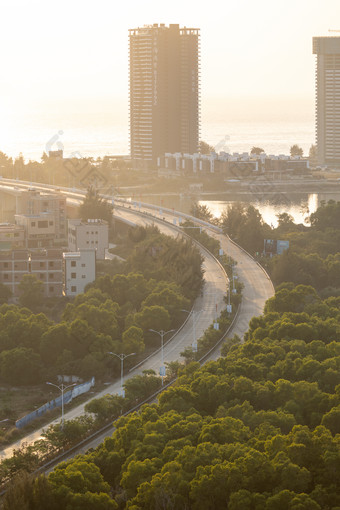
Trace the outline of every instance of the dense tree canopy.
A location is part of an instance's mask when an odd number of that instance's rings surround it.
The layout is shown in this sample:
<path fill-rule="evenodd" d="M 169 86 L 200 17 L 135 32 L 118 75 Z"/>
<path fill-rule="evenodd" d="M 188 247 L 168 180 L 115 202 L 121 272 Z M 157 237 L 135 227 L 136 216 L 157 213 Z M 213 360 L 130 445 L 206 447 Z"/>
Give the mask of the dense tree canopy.
<path fill-rule="evenodd" d="M 340 467 L 340 328 L 340 298 L 332 297 L 322 300 L 312 287 L 286 284 L 267 303 L 264 315 L 252 319 L 244 344 L 226 345 L 221 358 L 202 367 L 197 363 L 191 363 L 181 370 L 176 384 L 160 395 L 158 404 L 144 406 L 140 413 L 120 418 L 112 438 L 108 438 L 93 452 L 62 464 L 46 481 L 53 501 L 74 501 L 81 495 L 88 505 L 95 498 L 102 498 L 121 509 L 145 510 L 163 508 L 214 509 L 218 508 L 275 510 L 279 509 L 334 510 L 340 507 L 340 498 L 338 474 Z"/>

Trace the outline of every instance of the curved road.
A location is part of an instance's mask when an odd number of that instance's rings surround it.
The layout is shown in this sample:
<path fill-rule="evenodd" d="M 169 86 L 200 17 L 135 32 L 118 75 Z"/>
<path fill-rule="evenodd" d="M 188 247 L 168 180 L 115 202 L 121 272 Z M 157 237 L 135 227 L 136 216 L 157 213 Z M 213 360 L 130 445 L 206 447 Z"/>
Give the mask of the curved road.
<path fill-rule="evenodd" d="M 196 339 L 200 337 L 213 321 L 220 313 L 225 306 L 224 301 L 224 297 L 226 293 L 227 283 L 224 271 L 216 261 L 204 248 L 202 252 L 204 259 L 203 267 L 205 272 L 205 282 L 203 296 L 196 300 L 193 309 L 195 312 L 195 323 Z M 187 347 L 191 346 L 193 342 L 193 320 L 191 315 L 181 330 L 172 337 L 171 342 L 167 342 L 164 347 L 164 361 L 168 362 L 180 359 L 180 353 Z M 127 208 L 115 211 L 115 215 L 122 220 L 127 220 L 133 223 L 141 225 L 149 225 L 157 223 L 161 231 L 168 235 L 177 236 L 178 232 L 173 226 L 164 224 L 149 216 L 144 216 Z M 0 458 L 6 458 L 12 455 L 14 449 L 18 448 L 24 444 L 30 444 L 41 437 L 42 431 L 49 426 L 45 425 L 37 430 L 14 443 L 0 452 Z M 147 369 L 153 369 L 157 374 L 161 363 L 161 354 L 160 350 L 139 366 L 125 375 L 125 379 L 141 373 Z M 104 390 L 97 394 L 93 398 L 97 398 L 108 393 L 119 393 L 120 389 L 120 379 L 114 383 L 108 385 Z M 65 420 L 74 418 L 84 413 L 85 402 L 64 414 Z M 59 423 L 60 419 L 59 417 L 50 423 Z"/>
<path fill-rule="evenodd" d="M 274 294 L 274 289 L 271 281 L 264 271 L 251 256 L 212 226 L 214 236 L 219 239 L 224 252 L 237 261 L 236 272 L 240 281 L 244 284 L 243 299 L 237 319 L 230 334 L 237 334 L 242 338 L 248 328 L 249 320 L 254 316 L 261 315 L 266 300 Z M 226 289 L 226 283 L 224 273 L 213 257 L 209 256 L 205 250 L 204 268 L 205 272 L 205 284 L 203 297 L 195 302 L 194 311 L 201 311 L 196 317 L 196 339 L 200 336 L 224 307 L 223 299 Z M 125 220 L 144 225 L 156 223 L 160 226 L 161 231 L 169 235 L 178 235 L 173 225 L 183 214 L 175 211 L 162 211 L 161 216 L 169 223 L 159 222 L 150 214 L 161 215 L 156 207 L 144 204 L 135 211 L 127 207 L 116 207 L 115 215 Z M 180 352 L 192 344 L 193 338 L 192 318 L 191 317 L 184 327 L 164 348 L 164 361 L 170 361 L 180 359 Z M 0 457 L 7 457 L 11 455 L 14 448 L 18 448 L 23 443 L 30 443 L 39 438 L 44 429 L 40 429 L 0 452 Z M 146 369 L 151 368 L 158 372 L 160 364 L 160 353 L 157 353 L 142 365 L 131 372 L 126 377 L 137 375 Z M 83 413 L 85 403 L 64 414 L 66 419 L 71 419 Z M 120 381 L 109 386 L 95 397 L 110 393 L 118 393 L 120 388 Z M 25 188 L 32 187 L 32 184 L 2 180 L 0 184 Z M 76 201 L 80 198 L 80 190 L 76 190 L 57 188 L 68 195 L 72 195 Z M 216 349 L 208 359 L 217 359 L 220 354 L 220 349 Z M 33 183 L 34 186 L 53 191 L 53 187 Z M 140 215 L 139 211 L 147 212 L 148 216 Z M 210 236 L 212 231 L 206 223 Z M 59 423 L 58 419 L 51 423 Z M 192 221 L 198 221 L 194 217 Z"/>

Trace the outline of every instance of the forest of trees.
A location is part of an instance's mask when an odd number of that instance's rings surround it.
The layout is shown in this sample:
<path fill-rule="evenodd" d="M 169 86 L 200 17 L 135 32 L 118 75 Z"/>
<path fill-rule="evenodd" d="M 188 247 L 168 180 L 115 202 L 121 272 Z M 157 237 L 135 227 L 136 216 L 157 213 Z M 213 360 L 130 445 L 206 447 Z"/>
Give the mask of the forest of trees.
<path fill-rule="evenodd" d="M 165 508 L 254 510 L 337 510 L 340 506 L 339 478 L 340 455 L 340 297 L 321 298 L 311 286 L 286 284 L 278 288 L 275 296 L 268 301 L 263 315 L 252 319 L 244 344 L 225 347 L 220 359 L 202 366 L 194 361 L 182 369 L 176 384 L 160 395 L 158 404 L 144 406 L 141 412 L 120 419 L 112 437 L 107 439 L 94 451 L 60 464 L 47 478 L 28 479 L 22 476 L 7 493 L 5 509 L 17 510 L 16 501 L 28 501 L 26 509 L 40 509 L 47 500 L 49 509 L 67 508 L 155 510 Z"/>
<path fill-rule="evenodd" d="M 4 499 L 4 510 L 77 509 L 159 510 L 163 509 L 214 510 L 340 510 L 339 476 L 340 468 L 340 203 L 331 202 L 322 205 L 310 218 L 310 226 L 296 225 L 288 214 L 280 215 L 276 230 L 266 225 L 255 207 L 236 204 L 222 214 L 221 225 L 227 234 L 251 253 L 261 252 L 264 239 L 290 239 L 290 249 L 281 256 L 264 259 L 276 285 L 275 296 L 268 300 L 262 315 L 251 320 L 243 344 L 237 336 L 226 343 L 218 360 L 201 366 L 188 355 L 175 383 L 160 395 L 157 403 L 145 406 L 138 412 L 120 418 L 116 423 L 116 432 L 96 449 L 60 464 L 47 476 L 30 477 L 22 472 L 14 479 Z M 122 273 L 101 277 L 73 302 L 67 305 L 60 324 L 54 324 L 45 317 L 5 304 L 0 308 L 1 331 L 0 340 L 5 346 L 20 337 L 20 345 L 13 348 L 28 356 L 32 378 L 39 370 L 39 355 L 47 366 L 53 360 L 62 359 L 64 364 L 76 362 L 81 357 L 94 369 L 88 359 L 89 354 L 97 362 L 100 355 L 97 344 L 104 345 L 106 353 L 116 341 L 129 353 L 151 347 L 155 339 L 148 335 L 148 328 L 172 327 L 180 317 L 180 311 L 201 289 L 203 276 L 201 255 L 190 243 L 163 237 L 155 227 L 134 230 L 130 237 L 131 248 Z M 87 408 L 89 412 L 106 417 L 117 412 L 117 401 L 107 398 Z M 10 377 L 11 349 L 4 347 L 0 357 L 0 377 Z M 152 374 L 145 374 L 144 383 L 158 384 Z M 198 208 L 196 213 L 202 217 L 209 212 Z M 24 367 L 14 359 L 16 372 Z M 160 319 L 162 324 L 158 327 L 149 321 Z M 142 387 L 142 381 L 129 383 L 135 385 Z M 39 353 L 32 344 L 39 345 Z"/>

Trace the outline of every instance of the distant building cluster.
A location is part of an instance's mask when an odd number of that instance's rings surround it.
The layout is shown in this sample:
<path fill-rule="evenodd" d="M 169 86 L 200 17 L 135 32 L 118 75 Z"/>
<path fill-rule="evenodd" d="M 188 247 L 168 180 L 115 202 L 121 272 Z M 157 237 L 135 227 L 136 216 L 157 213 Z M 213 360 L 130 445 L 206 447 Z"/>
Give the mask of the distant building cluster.
<path fill-rule="evenodd" d="M 133 168 L 166 170 L 166 165 L 161 160 L 168 159 L 167 154 L 183 154 L 184 165 L 192 168 L 195 173 L 196 164 L 207 167 L 233 166 L 232 162 L 217 158 L 215 162 L 211 160 L 208 162 L 203 158 L 198 161 L 197 153 L 199 149 L 200 123 L 200 32 L 198 28 L 181 27 L 177 24 L 163 25 L 158 23 L 129 30 L 130 98 L 130 143 L 132 164 Z M 313 53 L 317 55 L 316 72 L 316 147 L 318 165 L 340 166 L 340 37 L 313 37 Z M 254 163 L 248 162 L 244 165 L 245 171 Z M 176 172 L 181 173 L 185 168 L 177 168 Z M 270 163 L 274 167 L 274 157 Z M 258 165 L 263 166 L 262 159 Z M 280 162 L 279 166 L 286 165 Z"/>
<path fill-rule="evenodd" d="M 19 285 L 25 274 L 34 274 L 44 285 L 44 293 L 45 297 L 74 296 L 83 292 L 86 285 L 95 280 L 96 270 L 96 260 L 105 259 L 105 250 L 109 247 L 108 236 L 108 222 L 98 219 L 90 219 L 86 221 L 75 219 L 67 220 L 66 199 L 62 194 L 43 193 L 33 189 L 21 192 L 16 201 L 15 224 L 7 223 L 0 224 L 0 282 L 9 287 L 15 299 L 20 296 Z"/>
<path fill-rule="evenodd" d="M 159 176 L 169 177 L 212 174 L 221 174 L 227 179 L 244 179 L 254 174 L 265 174 L 272 177 L 281 179 L 294 174 L 303 174 L 309 171 L 309 161 L 305 158 L 281 155 L 277 156 L 262 153 L 258 155 L 246 153 L 241 154 L 237 153 L 230 154 L 222 152 L 220 154 L 212 153 L 208 155 L 175 153 L 173 154 L 167 153 L 162 157 L 158 157 L 157 163 Z"/>

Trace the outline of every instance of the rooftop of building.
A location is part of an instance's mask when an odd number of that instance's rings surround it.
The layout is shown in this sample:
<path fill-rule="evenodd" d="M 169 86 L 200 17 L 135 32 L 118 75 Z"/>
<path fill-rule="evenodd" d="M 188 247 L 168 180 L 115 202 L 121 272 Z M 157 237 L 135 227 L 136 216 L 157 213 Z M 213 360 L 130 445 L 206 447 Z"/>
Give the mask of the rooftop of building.
<path fill-rule="evenodd" d="M 66 197 L 65 197 L 59 193 L 55 192 L 56 193 L 41 191 L 34 188 L 30 188 L 27 190 L 22 190 L 21 194 L 24 196 L 29 195 L 30 197 L 34 197 L 34 199 L 39 200 L 49 200 L 60 199 L 62 198 L 66 200 Z"/>
<path fill-rule="evenodd" d="M 23 231 L 24 229 L 24 227 L 16 224 L 8 223 L 0 223 L 0 232 L 3 233 L 15 231 Z"/>
<path fill-rule="evenodd" d="M 193 31 L 198 33 L 200 29 L 199 28 L 189 27 L 185 27 L 187 26 L 182 27 L 181 28 L 179 24 L 169 24 L 169 26 L 163 23 L 157 24 L 159 23 L 156 23 L 152 24 L 145 24 L 144 26 L 135 28 L 129 30 L 130 35 L 136 35 L 140 34 L 147 33 L 154 30 L 162 30 L 173 29 L 178 30 L 183 33 L 185 33 L 189 31 Z"/>
<path fill-rule="evenodd" d="M 79 219 L 69 219 L 68 221 L 69 225 L 78 226 L 87 226 L 104 225 L 102 226 L 108 225 L 108 222 L 106 220 L 100 219 L 89 219 L 86 221 Z"/>
<path fill-rule="evenodd" d="M 83 253 L 88 253 L 90 252 L 95 254 L 97 250 L 93 249 L 83 249 L 76 252 L 63 252 L 63 258 L 66 259 L 73 259 L 77 258 L 79 259 Z"/>
<path fill-rule="evenodd" d="M 308 158 L 297 156 L 283 155 L 285 154 L 275 155 L 268 155 L 265 153 L 258 154 L 254 154 L 246 152 L 240 153 L 235 152 L 231 154 L 223 151 L 218 153 L 212 152 L 209 154 L 204 154 L 196 153 L 192 154 L 182 153 L 165 153 L 165 157 L 183 158 L 194 159 L 192 158 L 203 159 L 208 159 L 206 160 L 216 159 L 224 161 L 250 161 L 259 160 L 263 161 L 267 159 L 274 160 L 300 161 L 304 161 L 308 159 Z"/>
<path fill-rule="evenodd" d="M 23 213 L 15 214 L 15 217 L 23 217 L 33 219 L 38 219 L 42 217 L 53 216 L 54 216 L 52 211 L 43 211 L 36 214 L 27 214 Z"/>

